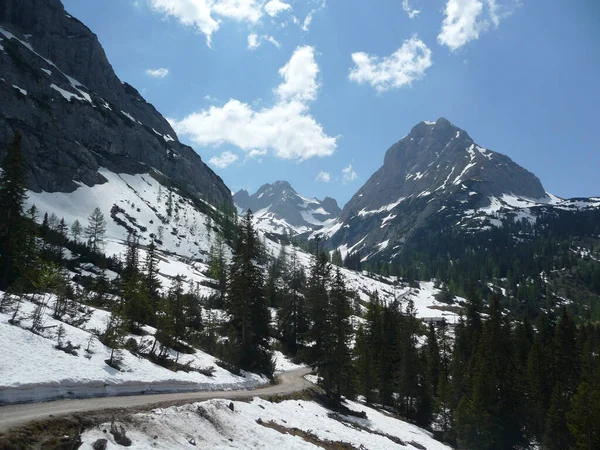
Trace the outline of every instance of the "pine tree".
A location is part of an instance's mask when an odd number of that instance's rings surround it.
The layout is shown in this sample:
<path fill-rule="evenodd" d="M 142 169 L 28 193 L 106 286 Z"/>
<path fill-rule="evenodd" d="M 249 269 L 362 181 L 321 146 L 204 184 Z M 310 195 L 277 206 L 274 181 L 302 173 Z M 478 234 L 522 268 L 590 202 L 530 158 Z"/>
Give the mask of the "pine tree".
<path fill-rule="evenodd" d="M 225 331 L 229 338 L 229 362 L 245 370 L 258 372 L 271 376 L 273 371 L 273 364 L 268 339 L 269 333 L 270 313 L 268 308 L 264 290 L 264 276 L 259 262 L 262 256 L 262 251 L 253 223 L 253 214 L 249 210 L 242 223 L 236 248 L 230 265 L 226 298 L 224 306 L 228 319 L 225 325 Z"/>
<path fill-rule="evenodd" d="M 326 352 L 329 356 L 326 367 L 320 366 L 320 370 L 324 369 L 325 373 L 329 373 L 333 390 L 332 394 L 336 400 L 340 400 L 342 395 L 354 397 L 356 388 L 355 384 L 354 369 L 349 346 L 353 336 L 353 332 L 350 320 L 352 309 L 344 279 L 339 268 L 335 272 L 331 284 L 329 295 L 330 315 L 331 337 L 329 341 L 332 348 Z"/>
<path fill-rule="evenodd" d="M 147 290 L 147 294 L 151 307 L 152 311 L 156 311 L 160 300 L 160 295 L 161 283 L 158 277 L 158 261 L 156 245 L 153 239 L 148 247 L 148 249 L 145 262 L 143 279 Z"/>
<path fill-rule="evenodd" d="M 308 315 L 310 322 L 310 327 L 305 336 L 305 341 L 314 343 L 307 349 L 306 356 L 310 365 L 315 368 L 326 367 L 329 356 L 327 352 L 330 348 L 329 297 L 329 286 L 331 275 L 331 269 L 324 252 L 321 252 L 314 258 L 307 281 L 306 302 Z M 331 379 L 328 373 L 320 373 L 324 380 L 327 393 L 329 396 L 332 391 Z"/>
<path fill-rule="evenodd" d="M 96 207 L 89 217 L 87 226 L 84 231 L 84 235 L 90 248 L 94 252 L 98 252 L 103 244 L 107 223 L 99 207 Z"/>
<path fill-rule="evenodd" d="M 79 240 L 83 232 L 83 229 L 79 221 L 76 219 L 71 226 L 71 234 L 73 239 L 75 243 L 79 243 Z"/>
<path fill-rule="evenodd" d="M 302 336 L 307 333 L 309 327 L 304 295 L 305 276 L 303 270 L 298 261 L 296 252 L 293 252 L 290 261 L 284 271 L 284 280 L 283 289 L 281 295 L 282 298 L 278 316 L 278 327 L 284 347 L 288 352 L 295 356 L 303 342 Z"/>
<path fill-rule="evenodd" d="M 591 382 L 583 381 L 579 385 L 575 394 L 572 399 L 570 411 L 567 414 L 568 427 L 574 437 L 575 443 L 574 448 L 578 450 L 594 450 L 600 448 L 600 392 L 598 389 L 599 380 L 595 379 Z"/>
<path fill-rule="evenodd" d="M 25 257 L 23 253 L 22 243 L 26 237 L 26 231 L 24 227 L 23 210 L 26 197 L 26 167 L 21 148 L 21 133 L 16 133 L 12 141 L 7 148 L 7 154 L 1 165 L 2 171 L 0 175 L 0 288 L 5 288 L 9 286 L 22 274 L 22 270 L 25 263 Z"/>
<path fill-rule="evenodd" d="M 474 362 L 475 369 L 473 391 L 467 407 L 461 413 L 462 426 L 457 427 L 459 441 L 465 448 L 483 448 L 493 450 L 514 449 L 519 448 L 525 444 L 521 430 L 522 404 L 518 388 L 521 384 L 515 365 L 516 359 L 512 347 L 509 323 L 503 324 L 498 296 L 494 294 L 491 299 L 490 318 L 484 323 L 480 344 Z"/>

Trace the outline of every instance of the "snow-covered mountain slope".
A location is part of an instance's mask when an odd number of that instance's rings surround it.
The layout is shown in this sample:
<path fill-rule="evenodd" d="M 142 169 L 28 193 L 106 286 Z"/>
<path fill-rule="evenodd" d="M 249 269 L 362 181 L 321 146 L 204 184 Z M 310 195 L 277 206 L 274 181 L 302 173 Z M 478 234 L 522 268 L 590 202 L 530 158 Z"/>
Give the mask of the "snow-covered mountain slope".
<path fill-rule="evenodd" d="M 18 314 L 19 326 L 10 325 L 12 314 L 0 314 L 0 344 L 3 349 L 3 363 L 0 380 L 0 404 L 50 400 L 58 398 L 75 398 L 112 395 L 123 395 L 147 392 L 175 392 L 228 389 L 251 388 L 267 382 L 264 378 L 249 373 L 244 376 L 237 376 L 218 366 L 214 357 L 199 350 L 193 353 L 180 356 L 180 363 L 189 364 L 190 372 L 168 370 L 126 350 L 120 351 L 120 371 L 107 366 L 105 361 L 110 358 L 111 350 L 96 339 L 94 334 L 105 330 L 111 313 L 100 309 L 86 307 L 91 313 L 90 320 L 79 328 L 53 319 L 50 314 L 56 299 L 52 296 L 43 319 L 44 328 L 38 335 L 28 331 L 36 304 L 28 300 L 22 301 Z M 61 324 L 64 329 L 64 342 L 70 341 L 76 349 L 76 355 L 64 352 L 54 348 L 57 344 L 56 330 Z M 126 339 L 134 339 L 139 347 L 152 346 L 154 328 L 145 326 L 146 336 L 129 335 Z M 210 376 L 194 370 L 210 368 L 214 371 Z M 289 364 L 285 359 L 280 358 L 280 367 Z M 171 350 L 169 355 L 175 358 L 175 352 Z"/>
<path fill-rule="evenodd" d="M 245 190 L 238 191 L 234 196 L 235 203 L 241 213 L 249 209 L 253 211 L 258 228 L 266 232 L 294 236 L 302 234 L 328 226 L 336 220 L 341 211 L 334 199 L 327 197 L 322 201 L 315 198 L 306 198 L 298 194 L 286 181 L 278 181 L 272 184 L 265 184 L 255 193 L 251 195 Z"/>
<path fill-rule="evenodd" d="M 211 247 L 216 241 L 219 228 L 212 218 L 217 212 L 215 208 L 201 201 L 193 201 L 175 189 L 170 189 L 161 184 L 162 176 L 153 171 L 145 174 L 117 174 L 101 167 L 100 172 L 109 182 L 90 187 L 81 185 L 71 193 L 28 192 L 27 206 L 35 205 L 38 209 L 38 222 L 42 220 L 44 214 L 54 215 L 59 219 L 64 218 L 69 228 L 76 219 L 84 226 L 88 223 L 88 216 L 98 206 L 107 219 L 107 228 L 103 250 L 110 256 L 121 256 L 125 254 L 127 236 L 130 228 L 135 230 L 142 246 L 141 254 L 144 259 L 146 245 L 154 238 L 159 250 L 159 270 L 164 288 L 168 288 L 176 275 L 186 276 L 186 282 L 193 282 L 202 295 L 209 295 L 215 292 L 208 286 L 211 280 L 206 276 L 208 254 Z M 396 296 L 408 299 L 412 296 L 419 317 L 441 316 L 440 305 L 434 297 L 438 290 L 434 289 L 432 283 L 422 283 L 419 289 L 411 288 L 406 284 L 387 277 L 375 277 L 341 267 L 349 288 L 358 293 L 362 301 L 367 302 L 374 291 L 378 291 L 383 300 L 388 301 Z M 298 247 L 284 244 L 271 237 L 270 230 L 258 229 L 259 233 L 268 253 L 276 259 L 284 245 L 289 256 L 293 251 L 307 272 L 310 268 L 314 257 Z M 168 214 L 169 204 L 173 204 L 170 218 Z M 226 258 L 232 251 L 226 246 Z M 455 316 L 450 312 L 444 311 L 444 315 Z"/>
<path fill-rule="evenodd" d="M 194 447 L 216 449 L 230 448 L 243 449 L 275 448 L 298 449 L 338 448 L 335 443 L 349 443 L 354 448 L 377 450 L 401 448 L 436 450 L 451 450 L 447 446 L 433 439 L 430 433 L 415 426 L 357 402 L 347 402 L 350 410 L 366 413 L 366 419 L 333 413 L 315 402 L 303 400 L 288 400 L 276 403 L 256 398 L 250 402 L 215 400 L 188 405 L 155 410 L 150 413 L 138 413 L 126 425 L 127 435 L 132 441 L 131 449 L 144 449 L 151 448 L 167 450 L 189 449 Z M 83 444 L 80 449 L 91 450 L 96 439 L 109 439 L 109 448 L 115 444 L 111 435 L 102 431 L 111 428 L 109 423 L 92 428 L 81 435 Z M 328 447 L 309 442 L 309 434 L 314 442 L 329 443 Z M 228 407 L 233 402 L 233 411 Z"/>
<path fill-rule="evenodd" d="M 54 214 L 59 218 L 63 218 L 69 227 L 77 220 L 85 228 L 89 215 L 97 206 L 107 219 L 107 227 L 103 251 L 109 256 L 122 256 L 126 248 L 126 240 L 130 229 L 135 231 L 142 246 L 147 246 L 154 239 L 160 253 L 159 268 L 164 286 L 170 286 L 172 277 L 183 274 L 189 282 L 202 283 L 209 279 L 202 273 L 206 271 L 205 262 L 211 245 L 215 242 L 218 230 L 212 218 L 217 213 L 214 207 L 200 200 L 194 201 L 177 190 L 165 186 L 158 180 L 163 178 L 155 171 L 143 174 L 117 174 L 101 167 L 98 171 L 108 182 L 90 187 L 82 184 L 73 192 L 28 192 L 27 204 L 38 207 L 40 222 L 45 213 Z M 213 292 L 202 284 L 200 288 L 205 295 Z"/>
<path fill-rule="evenodd" d="M 219 177 L 203 163 L 200 157 L 191 147 L 181 144 L 168 121 L 129 84 L 121 82 L 114 72 L 96 36 L 81 22 L 67 13 L 59 0 L 11 0 L 0 3 L 0 137 L 0 159 L 16 131 L 21 131 L 23 149 L 27 162 L 29 187 L 36 192 L 73 191 L 79 182 L 90 186 L 106 182 L 98 168 L 105 167 L 119 173 L 145 173 L 149 166 L 161 171 L 174 183 L 197 197 L 208 200 L 215 204 L 232 203 L 230 192 Z"/>
<path fill-rule="evenodd" d="M 339 219 L 312 233 L 311 239 L 319 235 L 333 248 L 339 248 L 343 254 L 360 251 L 363 260 L 378 259 L 389 261 L 400 255 L 406 243 L 417 230 L 430 226 L 441 228 L 455 227 L 473 232 L 500 225 L 503 218 L 534 220 L 537 215 L 599 208 L 600 204 L 596 198 L 564 200 L 547 193 L 537 177 L 514 162 L 506 156 L 477 145 L 464 130 L 458 128 L 442 117 L 437 122 L 422 122 L 416 125 L 407 136 L 392 146 L 386 153 L 383 166 L 366 182 L 345 206 Z"/>

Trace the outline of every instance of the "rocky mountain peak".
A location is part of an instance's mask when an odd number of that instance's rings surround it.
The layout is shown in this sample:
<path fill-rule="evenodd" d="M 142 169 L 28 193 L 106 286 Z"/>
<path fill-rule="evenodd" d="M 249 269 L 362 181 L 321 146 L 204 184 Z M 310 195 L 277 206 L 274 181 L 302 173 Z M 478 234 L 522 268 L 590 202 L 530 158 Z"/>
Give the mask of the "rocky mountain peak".
<path fill-rule="evenodd" d="M 443 117 L 434 122 L 424 121 L 414 126 L 407 135 L 387 150 L 382 167 L 374 173 L 345 206 L 338 222 L 330 227 L 331 231 L 323 233 L 330 238 L 334 247 L 369 249 L 372 255 L 382 252 L 387 245 L 396 242 L 395 249 L 400 249 L 405 239 L 415 230 L 427 222 L 429 217 L 452 207 L 464 211 L 475 211 L 495 207 L 504 197 L 527 199 L 532 202 L 547 203 L 551 200 L 537 177 L 504 155 L 487 149 L 475 143 L 467 133 Z"/>
<path fill-rule="evenodd" d="M 333 221 L 339 217 L 341 210 L 335 200 L 328 197 L 321 201 L 315 198 L 307 198 L 302 196 L 286 181 L 277 181 L 261 186 L 255 194 L 249 195 L 245 190 L 238 191 L 234 196 L 234 200 L 239 210 L 251 209 L 254 213 L 258 226 L 266 231 L 284 234 L 297 235 L 316 230 Z"/>
<path fill-rule="evenodd" d="M 75 190 L 81 183 L 90 186 L 108 181 L 98 170 L 103 166 L 116 173 L 144 173 L 153 169 L 190 194 L 215 203 L 231 202 L 231 194 L 220 178 L 204 164 L 198 154 L 190 147 L 180 144 L 171 126 L 157 110 L 143 98 L 137 90 L 117 77 L 96 36 L 82 23 L 67 12 L 59 0 L 8 0 L 0 2 L 0 65 L 2 69 L 0 87 L 0 154 L 17 130 L 23 133 L 23 148 L 29 169 L 30 188 L 35 191 L 68 192 Z"/>

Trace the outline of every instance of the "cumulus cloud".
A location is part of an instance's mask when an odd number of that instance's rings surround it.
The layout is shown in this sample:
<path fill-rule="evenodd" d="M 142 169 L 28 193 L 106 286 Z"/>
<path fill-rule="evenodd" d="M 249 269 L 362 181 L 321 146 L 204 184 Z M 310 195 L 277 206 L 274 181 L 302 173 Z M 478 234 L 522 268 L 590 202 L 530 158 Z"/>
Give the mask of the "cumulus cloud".
<path fill-rule="evenodd" d="M 350 182 L 355 181 L 358 177 L 357 173 L 353 170 L 351 163 L 350 165 L 342 170 L 342 180 L 343 184 L 346 184 Z"/>
<path fill-rule="evenodd" d="M 276 94 L 283 102 L 295 100 L 303 102 L 314 100 L 317 96 L 317 92 L 320 86 L 318 80 L 319 68 L 314 57 L 314 48 L 310 46 L 298 47 L 286 65 L 279 69 L 279 74 L 285 81 L 274 90 Z"/>
<path fill-rule="evenodd" d="M 360 84 L 368 83 L 380 93 L 407 85 L 422 78 L 426 70 L 432 65 L 431 51 L 418 37 L 414 36 L 410 39 L 405 41 L 401 47 L 391 55 L 382 58 L 362 52 L 353 53 L 352 58 L 356 66 L 350 69 L 349 79 Z"/>
<path fill-rule="evenodd" d="M 248 49 L 253 50 L 259 47 L 260 45 L 260 40 L 258 35 L 253 33 L 248 36 Z"/>
<path fill-rule="evenodd" d="M 278 15 L 282 12 L 292 10 L 291 4 L 285 3 L 280 0 L 272 0 L 266 3 L 264 8 L 267 14 L 272 17 L 276 17 Z"/>
<path fill-rule="evenodd" d="M 247 159 L 255 159 L 261 161 L 262 161 L 262 157 L 267 155 L 268 151 L 265 149 L 251 149 L 247 156 Z"/>
<path fill-rule="evenodd" d="M 314 157 L 329 156 L 335 152 L 337 145 L 337 138 L 328 136 L 321 125 L 310 115 L 309 103 L 316 98 L 319 85 L 317 78 L 319 70 L 314 58 L 314 48 L 309 46 L 297 47 L 290 60 L 280 71 L 283 81 L 274 91 L 277 100 L 272 107 L 259 109 L 235 99 L 231 99 L 222 107 L 214 106 L 191 114 L 179 121 L 172 121 L 174 127 L 177 132 L 188 136 L 193 142 L 202 146 L 217 146 L 223 144 L 231 144 L 247 152 L 271 150 L 274 155 L 279 158 L 302 161 Z"/>
<path fill-rule="evenodd" d="M 440 33 L 437 38 L 439 43 L 448 47 L 454 52 L 469 42 L 478 39 L 481 33 L 489 29 L 491 26 L 498 27 L 502 18 L 509 16 L 512 12 L 509 8 L 500 6 L 496 0 L 447 0 L 446 6 L 444 11 L 445 15 Z M 518 6 L 520 2 L 515 2 L 514 5 Z"/>
<path fill-rule="evenodd" d="M 273 37 L 268 35 L 264 35 L 260 36 L 253 33 L 248 36 L 248 50 L 255 50 L 261 45 L 262 41 L 266 41 L 272 43 L 276 48 L 280 48 L 280 43 Z"/>
<path fill-rule="evenodd" d="M 169 69 L 167 68 L 158 68 L 156 69 L 148 69 L 146 70 L 146 74 L 154 78 L 165 78 L 169 73 Z"/>
<path fill-rule="evenodd" d="M 225 18 L 241 22 L 245 22 L 253 24 L 259 21 L 263 14 L 262 7 L 262 1 L 254 0 L 147 0 L 151 8 L 156 12 L 175 18 L 180 21 L 183 25 L 196 27 L 206 37 L 207 43 L 210 47 L 212 35 L 220 28 L 220 20 L 215 17 Z"/>
<path fill-rule="evenodd" d="M 331 176 L 328 172 L 322 171 L 317 175 L 315 181 L 319 182 L 328 183 L 331 181 Z"/>
<path fill-rule="evenodd" d="M 409 0 L 403 0 L 402 2 L 402 6 L 403 10 L 407 13 L 410 19 L 412 19 L 416 17 L 420 12 L 420 10 L 412 9 L 409 3 Z"/>
<path fill-rule="evenodd" d="M 231 164 L 238 160 L 238 156 L 230 151 L 224 151 L 221 155 L 212 157 L 209 161 L 210 164 L 214 166 L 222 169 L 227 167 Z"/>

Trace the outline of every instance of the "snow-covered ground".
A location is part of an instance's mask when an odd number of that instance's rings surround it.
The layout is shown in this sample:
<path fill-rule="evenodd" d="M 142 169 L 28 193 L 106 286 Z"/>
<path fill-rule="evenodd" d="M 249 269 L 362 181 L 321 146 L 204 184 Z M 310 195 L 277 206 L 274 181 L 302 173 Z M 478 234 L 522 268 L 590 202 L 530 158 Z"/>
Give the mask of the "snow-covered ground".
<path fill-rule="evenodd" d="M 109 395 L 122 395 L 146 392 L 167 392 L 232 389 L 252 389 L 268 381 L 254 374 L 247 374 L 243 377 L 235 375 L 216 365 L 214 357 L 198 350 L 193 354 L 179 354 L 179 364 L 190 363 L 191 367 L 198 369 L 214 367 L 213 377 L 196 372 L 172 371 L 155 364 L 126 350 L 122 350 L 121 372 L 109 367 L 105 362 L 110 356 L 111 350 L 96 339 L 91 340 L 90 353 L 85 351 L 92 336 L 92 329 L 105 330 L 109 312 L 93 309 L 92 317 L 83 330 L 63 323 L 65 334 L 63 341 L 71 341 L 74 346 L 80 346 L 75 356 L 56 349 L 58 326 L 62 323 L 51 318 L 47 312 L 43 321 L 44 329 L 40 336 L 27 330 L 31 323 L 29 319 L 35 307 L 34 303 L 23 301 L 18 317 L 22 318 L 19 326 L 9 324 L 10 314 L 0 314 L 0 346 L 3 350 L 0 368 L 0 404 L 17 402 L 40 401 L 57 398 L 87 397 Z M 150 334 L 142 337 L 129 336 L 140 342 L 144 340 L 151 345 L 154 337 Z M 281 355 L 278 366 L 283 371 L 291 364 Z M 145 327 L 146 331 L 153 333 L 152 327 Z M 170 352 L 173 359 L 176 353 Z"/>
<path fill-rule="evenodd" d="M 374 450 L 400 448 L 424 448 L 428 450 L 449 450 L 449 447 L 433 439 L 427 431 L 355 402 L 347 402 L 350 409 L 367 413 L 366 419 L 348 416 L 333 416 L 331 412 L 315 402 L 292 400 L 274 403 L 256 397 L 252 402 L 233 402 L 233 412 L 228 406 L 231 402 L 227 400 L 214 400 L 182 406 L 155 410 L 149 413 L 136 414 L 126 426 L 128 436 L 132 441 L 131 450 L 154 449 L 174 450 L 191 448 L 222 449 L 226 448 L 247 449 L 317 449 L 321 447 L 306 441 L 301 437 L 286 433 L 286 429 L 296 428 L 312 435 L 323 441 L 351 443 L 354 447 Z M 104 424 L 82 433 L 82 450 L 89 450 L 97 439 L 108 439 L 108 449 L 121 448 L 114 443 L 112 435 L 102 430 L 110 430 L 110 424 Z M 279 430 L 269 428 L 271 420 Z"/>

